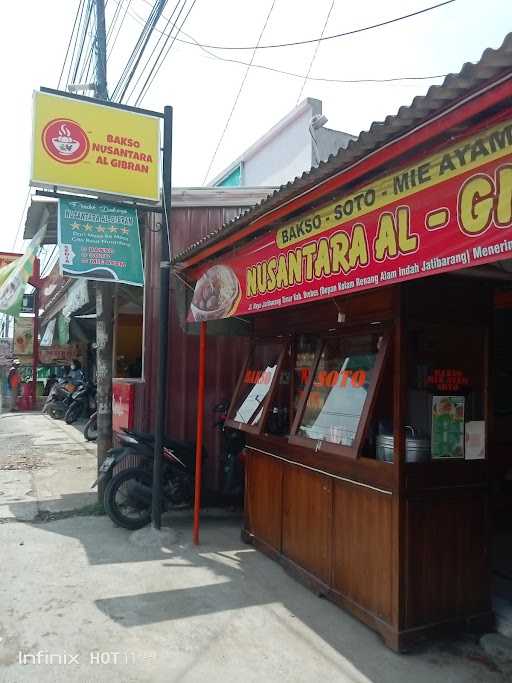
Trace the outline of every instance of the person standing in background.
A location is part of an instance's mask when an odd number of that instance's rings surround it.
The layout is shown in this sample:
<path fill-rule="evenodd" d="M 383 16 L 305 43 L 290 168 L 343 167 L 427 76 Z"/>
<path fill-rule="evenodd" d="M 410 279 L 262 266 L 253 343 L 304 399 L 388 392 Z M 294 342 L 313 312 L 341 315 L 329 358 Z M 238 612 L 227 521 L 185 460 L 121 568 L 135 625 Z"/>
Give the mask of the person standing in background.
<path fill-rule="evenodd" d="M 84 375 L 80 361 L 77 359 L 72 359 L 70 369 L 68 374 L 70 381 L 76 385 L 81 384 L 84 380 Z"/>
<path fill-rule="evenodd" d="M 19 370 L 20 360 L 15 359 L 9 371 L 7 379 L 10 395 L 10 408 L 11 412 L 17 411 L 17 399 L 19 395 L 19 390 L 21 382 L 21 376 Z"/>

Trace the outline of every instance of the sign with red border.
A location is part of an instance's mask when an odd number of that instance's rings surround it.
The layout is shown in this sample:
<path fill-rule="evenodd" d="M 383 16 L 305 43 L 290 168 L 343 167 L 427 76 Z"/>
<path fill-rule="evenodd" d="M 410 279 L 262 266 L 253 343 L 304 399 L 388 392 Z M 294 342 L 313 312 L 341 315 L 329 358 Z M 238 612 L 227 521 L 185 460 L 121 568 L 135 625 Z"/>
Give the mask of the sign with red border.
<path fill-rule="evenodd" d="M 507 120 L 463 140 L 457 144 L 440 149 L 429 157 L 348 193 L 329 204 L 282 224 L 225 256 L 191 271 L 196 283 L 188 321 L 210 320 L 273 310 L 413 279 L 463 269 L 512 257 L 512 122 Z"/>

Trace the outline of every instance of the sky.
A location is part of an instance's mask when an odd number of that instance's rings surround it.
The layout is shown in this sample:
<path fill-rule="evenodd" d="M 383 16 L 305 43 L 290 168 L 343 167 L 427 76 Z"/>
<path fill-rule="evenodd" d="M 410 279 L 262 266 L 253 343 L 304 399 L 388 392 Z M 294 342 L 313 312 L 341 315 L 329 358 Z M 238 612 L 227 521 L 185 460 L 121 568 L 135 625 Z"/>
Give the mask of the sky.
<path fill-rule="evenodd" d="M 320 43 L 310 73 L 314 78 L 355 79 L 437 75 L 458 72 L 466 61 L 477 62 L 485 48 L 498 48 L 512 25 L 512 2 L 508 0 L 456 0 L 451 4 L 403 21 L 350 36 Z M 23 249 L 20 225 L 24 223 L 30 176 L 32 93 L 41 86 L 57 87 L 78 6 L 78 0 L 25 0 L 22 5 L 3 2 L 0 41 L 3 89 L 0 123 L 3 134 L 3 156 L 4 217 L 0 238 L 0 251 L 10 251 Z M 231 120 L 208 177 L 216 175 L 295 106 L 298 98 L 313 97 L 322 100 L 328 127 L 356 134 L 407 104 L 443 79 L 386 83 L 327 83 L 308 79 L 301 93 L 304 80 L 253 67 L 249 72 Z M 173 186 L 201 186 L 245 73 L 244 65 L 222 61 L 196 46 L 175 42 L 141 106 L 159 111 L 169 103 L 174 109 L 173 151 Z M 333 0 L 196 0 L 180 37 L 214 45 L 254 46 L 267 19 L 261 45 L 306 40 L 320 36 Z M 351 3 L 335 0 L 324 35 L 330 35 L 385 21 L 435 4 L 437 0 L 389 0 L 385 3 L 366 0 Z M 108 59 L 107 74 L 110 92 L 117 82 L 152 4 L 146 0 L 107 0 L 107 28 L 118 3 L 129 4 L 128 14 Z M 305 75 L 318 44 L 258 50 L 253 63 Z M 211 50 L 216 56 L 250 62 L 252 50 Z M 170 0 L 164 15 L 169 15 L 176 1 Z M 161 18 L 159 28 L 164 30 L 166 19 Z"/>

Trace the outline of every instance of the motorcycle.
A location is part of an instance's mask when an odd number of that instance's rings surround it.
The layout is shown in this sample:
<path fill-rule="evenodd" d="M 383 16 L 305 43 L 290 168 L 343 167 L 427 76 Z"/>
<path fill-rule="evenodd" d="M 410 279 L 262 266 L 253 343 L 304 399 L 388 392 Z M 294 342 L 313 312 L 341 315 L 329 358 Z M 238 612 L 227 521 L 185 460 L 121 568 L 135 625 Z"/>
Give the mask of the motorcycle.
<path fill-rule="evenodd" d="M 243 432 L 229 427 L 225 424 L 229 407 L 229 401 L 224 400 L 215 406 L 214 412 L 219 414 L 219 419 L 215 422 L 214 426 L 220 430 L 222 442 L 223 478 L 222 494 L 233 502 L 243 504 L 244 486 L 244 467 L 243 454 L 245 446 L 245 436 Z"/>
<path fill-rule="evenodd" d="M 113 522 L 122 527 L 133 530 L 146 526 L 151 521 L 152 501 L 154 435 L 145 433 L 125 430 L 122 434 L 117 434 L 121 447 L 110 450 L 99 470 L 99 481 L 107 481 L 115 469 L 119 470 L 110 480 L 105 489 L 103 502 L 105 510 Z M 162 485 L 162 505 L 163 511 L 191 506 L 194 498 L 195 455 L 195 444 L 178 441 L 165 437 L 163 441 Z M 202 458 L 206 457 L 205 450 Z"/>
<path fill-rule="evenodd" d="M 94 412 L 90 417 L 86 424 L 84 428 L 84 436 L 87 441 L 95 441 L 97 438 L 97 412 Z"/>
<path fill-rule="evenodd" d="M 71 424 L 77 420 L 84 412 L 88 415 L 95 410 L 96 404 L 96 386 L 91 382 L 86 382 L 78 386 L 71 396 L 71 401 L 65 413 L 64 418 L 67 424 Z"/>
<path fill-rule="evenodd" d="M 62 419 L 65 415 L 68 408 L 71 402 L 73 393 L 76 391 L 79 385 L 71 383 L 66 377 L 53 385 L 43 407 L 42 412 L 44 414 L 48 414 L 55 419 Z"/>
<path fill-rule="evenodd" d="M 150 522 L 151 516 L 153 476 L 154 434 L 126 430 L 116 435 L 122 447 L 110 450 L 99 471 L 99 481 L 108 481 L 104 494 L 104 510 L 117 525 L 133 530 L 141 528 Z M 195 471 L 195 447 L 193 443 L 177 441 L 164 436 L 163 445 L 162 493 L 163 510 L 192 506 L 194 497 Z M 243 503 L 244 480 L 243 450 L 245 446 L 244 433 L 225 425 L 227 415 L 228 401 L 223 401 L 213 408 L 220 416 L 214 426 L 221 431 L 223 446 L 222 452 L 224 479 L 221 494 L 223 501 L 238 504 Z M 203 448 L 203 460 L 207 453 Z"/>

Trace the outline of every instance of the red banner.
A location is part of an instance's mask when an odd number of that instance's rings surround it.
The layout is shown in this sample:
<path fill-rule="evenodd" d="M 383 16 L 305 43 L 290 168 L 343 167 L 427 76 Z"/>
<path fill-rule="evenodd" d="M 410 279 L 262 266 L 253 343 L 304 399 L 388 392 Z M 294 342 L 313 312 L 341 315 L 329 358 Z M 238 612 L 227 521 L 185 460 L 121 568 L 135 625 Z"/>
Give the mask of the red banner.
<path fill-rule="evenodd" d="M 512 122 L 499 124 L 398 172 L 363 187 L 326 206 L 283 225 L 243 246 L 238 250 L 199 270 L 189 320 L 209 320 L 275 309 L 431 275 L 467 268 L 512 257 Z"/>
<path fill-rule="evenodd" d="M 22 256 L 23 254 L 16 253 L 0 252 L 0 268 L 2 268 L 11 263 Z"/>

